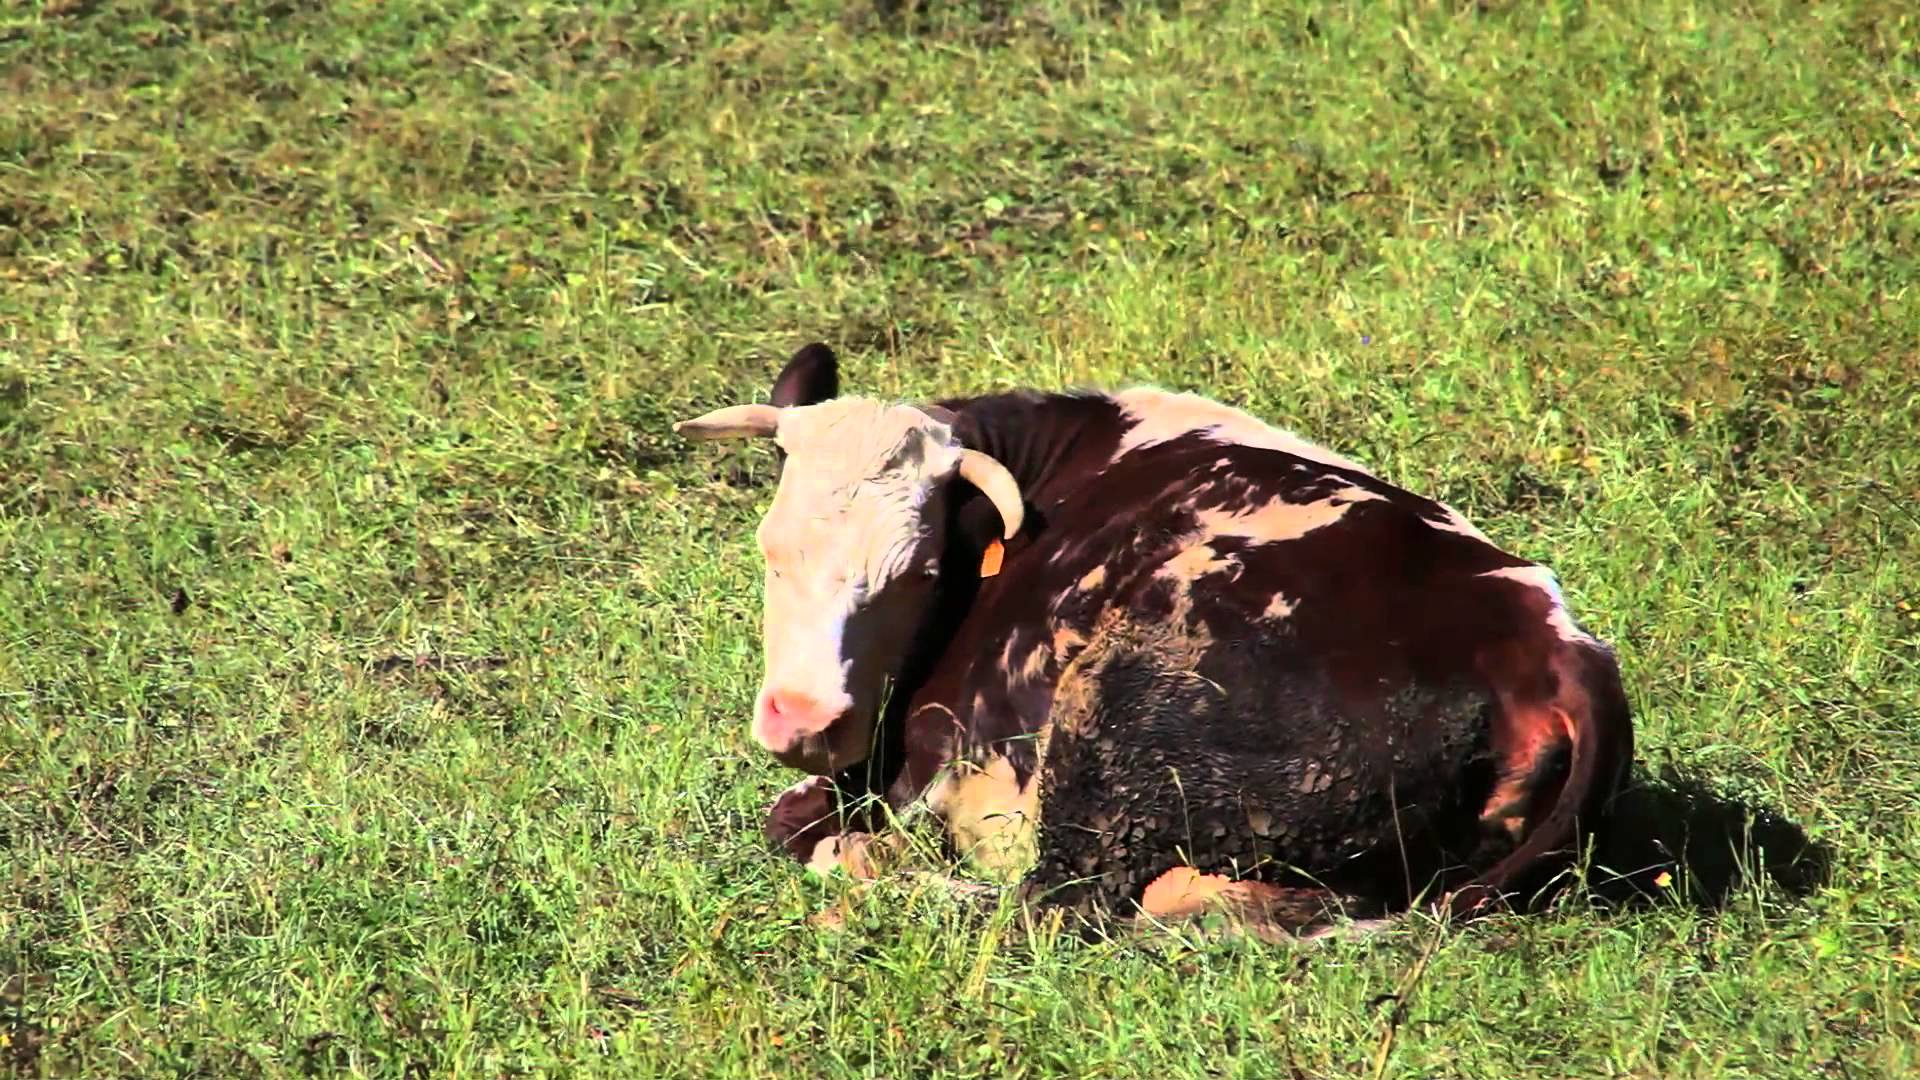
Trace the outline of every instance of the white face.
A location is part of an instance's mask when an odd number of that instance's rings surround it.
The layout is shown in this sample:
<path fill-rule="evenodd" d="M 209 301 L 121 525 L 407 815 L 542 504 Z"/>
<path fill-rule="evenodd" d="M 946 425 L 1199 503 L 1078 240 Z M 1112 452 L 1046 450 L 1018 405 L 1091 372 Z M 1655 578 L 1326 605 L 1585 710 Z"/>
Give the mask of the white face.
<path fill-rule="evenodd" d="M 751 729 L 757 741 L 785 765 L 821 775 L 839 771 L 867 759 L 887 681 L 896 676 L 934 598 L 951 486 L 957 479 L 972 484 L 996 506 L 1008 538 L 1020 530 L 1025 510 L 1016 480 L 1000 462 L 959 444 L 949 424 L 920 409 L 853 398 L 837 398 L 806 406 L 736 405 L 675 425 L 675 430 L 693 438 L 774 437 L 787 454 L 778 490 L 756 534 L 766 568 L 763 621 L 764 670 Z"/>
<path fill-rule="evenodd" d="M 752 727 L 755 739 L 785 765 L 820 774 L 842 769 L 867 758 L 885 685 L 896 673 L 932 598 L 942 550 L 947 484 L 959 461 L 949 428 L 911 407 L 846 400 L 784 411 L 777 440 L 788 455 L 777 493 L 756 534 L 765 564 L 763 627 L 764 671 Z"/>

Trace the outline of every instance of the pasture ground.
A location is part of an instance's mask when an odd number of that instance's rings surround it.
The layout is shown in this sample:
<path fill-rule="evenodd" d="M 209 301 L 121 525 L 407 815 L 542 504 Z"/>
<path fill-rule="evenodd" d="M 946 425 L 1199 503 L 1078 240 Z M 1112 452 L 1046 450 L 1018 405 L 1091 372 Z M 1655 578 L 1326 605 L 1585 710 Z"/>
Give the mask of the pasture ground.
<path fill-rule="evenodd" d="M 851 3 L 506 4 L 27 0 L 0 10 L 0 1066 L 26 1075 L 1664 1077 L 1912 1075 L 1920 968 L 1903 928 L 1920 917 L 1920 353 L 1919 17 L 1908 3 L 1379 4 Z M 1141 381 L 1216 393 L 1454 503 L 1504 544 L 1555 565 L 1582 620 L 1618 645 L 1637 712 L 1651 839 L 1691 835 L 1702 865 L 1635 909 L 1572 896 L 1551 913 L 1440 934 L 1426 924 L 1307 954 L 1187 933 L 1088 942 L 1006 907 L 978 913 L 899 884 L 852 892 L 771 857 L 758 835 L 762 806 L 789 781 L 748 739 L 759 584 L 749 536 L 774 474 L 765 448 L 692 448 L 669 433 L 672 420 L 764 393 L 781 358 L 814 337 L 841 348 L 851 389 L 886 395 Z M 1728 807 L 1761 806 L 1773 863 L 1796 827 L 1834 852 L 1831 876 L 1729 874 Z"/>

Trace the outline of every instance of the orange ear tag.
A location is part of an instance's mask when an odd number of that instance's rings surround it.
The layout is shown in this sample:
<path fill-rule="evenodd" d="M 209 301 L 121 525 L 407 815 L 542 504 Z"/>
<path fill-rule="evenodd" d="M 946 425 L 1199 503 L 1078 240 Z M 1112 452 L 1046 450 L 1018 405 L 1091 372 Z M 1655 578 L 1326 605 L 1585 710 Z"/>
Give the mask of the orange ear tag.
<path fill-rule="evenodd" d="M 994 538 L 984 551 L 980 574 L 983 579 L 992 577 L 998 574 L 1001 568 L 1004 554 L 1004 546 L 1000 538 Z"/>

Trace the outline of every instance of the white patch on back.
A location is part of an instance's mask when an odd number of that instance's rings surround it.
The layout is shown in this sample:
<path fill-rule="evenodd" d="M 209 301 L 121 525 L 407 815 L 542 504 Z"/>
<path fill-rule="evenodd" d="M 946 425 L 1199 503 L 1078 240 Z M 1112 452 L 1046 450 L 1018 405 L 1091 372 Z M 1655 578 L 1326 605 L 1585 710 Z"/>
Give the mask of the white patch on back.
<path fill-rule="evenodd" d="M 1507 568 L 1487 572 L 1479 576 L 1503 578 L 1535 587 L 1547 594 L 1550 604 L 1547 622 L 1563 641 L 1588 645 L 1597 644 L 1596 640 L 1577 626 L 1567 608 L 1556 577 L 1550 569 L 1537 563 L 1525 566 Z"/>
<path fill-rule="evenodd" d="M 1231 556 L 1222 557 L 1209 545 L 1203 543 L 1183 550 L 1162 564 L 1157 576 L 1170 577 L 1182 582 L 1192 582 L 1206 575 L 1232 568 L 1238 577 L 1239 565 Z"/>
<path fill-rule="evenodd" d="M 1191 433 L 1204 433 L 1218 442 L 1280 451 L 1327 466 L 1371 474 L 1366 468 L 1325 448 L 1309 442 L 1288 431 L 1262 421 L 1237 408 L 1193 394 L 1172 392 L 1150 387 L 1135 387 L 1115 393 L 1113 397 L 1122 407 L 1124 418 L 1132 422 L 1113 457 L 1113 461 L 1135 450 Z"/>
<path fill-rule="evenodd" d="M 1283 620 L 1290 616 L 1295 609 L 1296 604 L 1282 593 L 1275 592 L 1262 614 L 1263 619 L 1275 621 Z"/>
<path fill-rule="evenodd" d="M 1348 486 L 1325 499 L 1306 503 L 1296 503 L 1277 498 L 1243 511 L 1204 510 L 1198 513 L 1199 526 L 1206 535 L 1243 537 L 1261 543 L 1292 540 L 1340 521 L 1352 505 L 1370 501 L 1384 501 L 1383 496 L 1359 487 Z"/>
<path fill-rule="evenodd" d="M 1453 508 L 1442 505 L 1444 517 L 1438 520 L 1428 517 L 1422 519 L 1431 527 L 1439 531 L 1454 533 L 1491 544 L 1491 540 L 1487 536 Z"/>

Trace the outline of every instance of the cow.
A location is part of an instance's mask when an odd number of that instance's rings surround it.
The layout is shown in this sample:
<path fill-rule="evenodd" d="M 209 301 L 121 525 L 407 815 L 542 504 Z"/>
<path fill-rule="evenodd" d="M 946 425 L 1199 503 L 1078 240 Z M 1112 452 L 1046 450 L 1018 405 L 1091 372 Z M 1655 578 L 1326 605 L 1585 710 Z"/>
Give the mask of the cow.
<path fill-rule="evenodd" d="M 1144 385 L 1122 390 L 1007 391 L 914 404 L 840 395 L 837 355 L 819 341 L 795 351 L 774 382 L 769 403 L 726 406 L 673 426 L 686 439 L 769 438 L 779 461 L 778 485 L 755 535 L 764 571 L 763 664 L 751 735 L 780 764 L 807 774 L 769 809 L 767 836 L 805 866 L 866 876 L 898 842 L 901 815 L 932 813 L 951 855 L 1039 904 L 1139 920 L 1231 912 L 1273 938 L 1309 938 L 1339 926 L 1376 925 L 1417 907 L 1454 919 L 1527 905 L 1558 893 L 1587 842 L 1597 839 L 1633 756 L 1632 718 L 1613 651 L 1574 621 L 1549 568 L 1506 552 L 1450 507 L 1388 483 L 1354 461 L 1218 400 Z"/>

